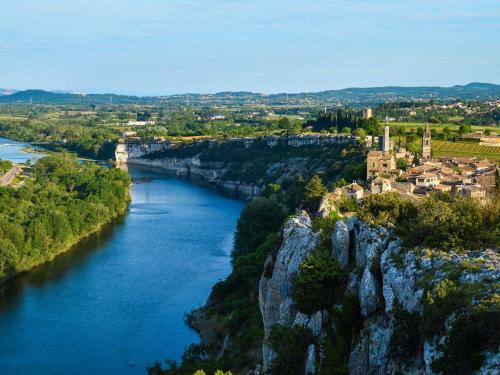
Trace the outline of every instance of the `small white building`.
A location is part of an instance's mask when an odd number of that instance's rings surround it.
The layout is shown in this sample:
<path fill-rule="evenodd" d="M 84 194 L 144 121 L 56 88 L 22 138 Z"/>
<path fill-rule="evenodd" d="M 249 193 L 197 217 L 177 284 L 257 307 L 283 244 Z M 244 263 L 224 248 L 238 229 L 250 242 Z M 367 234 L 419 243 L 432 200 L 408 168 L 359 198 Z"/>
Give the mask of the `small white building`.
<path fill-rule="evenodd" d="M 353 182 L 353 183 L 342 188 L 342 196 L 346 198 L 353 199 L 354 199 L 358 202 L 363 198 L 364 194 L 364 189 L 360 185 L 355 182 Z"/>
<path fill-rule="evenodd" d="M 425 174 L 421 174 L 416 177 L 416 186 L 422 188 L 429 189 L 438 184 L 439 184 L 439 180 L 437 175 L 432 173 L 423 173 Z"/>
<path fill-rule="evenodd" d="M 132 126 L 140 126 L 151 125 L 155 125 L 155 121 L 151 120 L 145 121 L 132 120 L 128 120 L 128 121 L 127 125 Z"/>
<path fill-rule="evenodd" d="M 371 194 L 378 194 L 391 191 L 392 190 L 391 181 L 388 179 L 382 177 L 378 177 L 371 182 L 370 190 Z"/>

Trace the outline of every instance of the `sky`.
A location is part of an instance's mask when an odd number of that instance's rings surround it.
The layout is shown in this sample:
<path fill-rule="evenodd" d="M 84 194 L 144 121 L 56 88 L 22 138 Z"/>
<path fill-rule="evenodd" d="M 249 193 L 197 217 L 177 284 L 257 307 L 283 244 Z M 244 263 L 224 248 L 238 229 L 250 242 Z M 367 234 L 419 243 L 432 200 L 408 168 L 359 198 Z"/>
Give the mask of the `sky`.
<path fill-rule="evenodd" d="M 432 85 L 447 86 L 472 82 L 487 82 L 500 84 L 500 1 L 494 0 L 156 0 L 0 0 L 0 87 L 16 89 L 32 88 L 102 93 L 110 92 L 140 95 L 162 95 L 193 92 L 204 93 L 241 90 L 267 93 L 316 91 L 349 87 L 364 87 L 393 85 L 412 86 Z"/>

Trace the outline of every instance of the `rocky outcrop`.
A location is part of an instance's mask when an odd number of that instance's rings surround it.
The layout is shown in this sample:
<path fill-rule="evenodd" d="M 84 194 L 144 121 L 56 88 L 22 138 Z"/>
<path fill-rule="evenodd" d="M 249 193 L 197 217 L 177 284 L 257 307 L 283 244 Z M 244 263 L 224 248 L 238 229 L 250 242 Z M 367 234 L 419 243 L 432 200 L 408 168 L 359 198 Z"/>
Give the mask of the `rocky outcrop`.
<path fill-rule="evenodd" d="M 485 250 L 458 254 L 453 252 L 441 253 L 436 251 L 429 253 L 423 249 L 404 249 L 401 241 L 391 233 L 391 229 L 371 226 L 352 216 L 347 221 L 337 220 L 332 235 L 332 257 L 336 258 L 342 268 L 352 270 L 347 276 L 345 294 L 358 297 L 362 321 L 360 330 L 353 338 L 348 364 L 350 374 L 433 374 L 433 363 L 443 356 L 443 347 L 446 343 L 447 335 L 456 316 L 452 313 L 445 322 L 446 333 L 422 340 L 422 348 L 416 348 L 416 354 L 402 362 L 392 354 L 391 341 L 401 327 L 401 311 L 419 317 L 423 315 L 424 284 L 430 282 L 434 284 L 453 276 L 459 282 L 491 285 L 500 280 L 500 254 L 494 250 Z M 299 270 L 300 263 L 314 248 L 318 242 L 318 236 L 313 232 L 308 215 L 302 212 L 298 217 L 290 219 L 285 226 L 284 240 L 274 260 L 271 256 L 265 263 L 273 269 L 270 275 L 263 274 L 260 283 L 260 303 L 266 338 L 274 324 L 302 325 L 310 328 L 317 340 L 306 349 L 304 374 L 315 374 L 321 366 L 321 341 L 329 333 L 335 335 L 335 320 L 325 311 L 320 311 L 310 316 L 294 311 L 292 295 L 293 281 Z M 500 354 L 496 352 L 483 353 L 486 358 L 477 374 L 500 374 Z M 264 369 L 268 369 L 274 355 L 264 341 Z"/>
<path fill-rule="evenodd" d="M 333 233 L 332 238 L 332 257 L 336 258 L 341 268 L 344 269 L 348 266 L 349 260 L 350 239 L 350 235 L 349 231 L 345 222 L 339 219 L 335 224 Z"/>
<path fill-rule="evenodd" d="M 269 336 L 271 329 L 275 324 L 299 324 L 308 326 L 318 333 L 323 323 L 321 314 L 310 318 L 296 312 L 293 307 L 292 290 L 293 282 L 297 275 L 301 263 L 317 245 L 319 241 L 319 235 L 313 231 L 311 219 L 305 211 L 301 211 L 296 217 L 292 217 L 286 222 L 283 232 L 283 242 L 274 260 L 271 256 L 267 259 L 265 269 L 272 269 L 271 274 L 264 274 L 260 281 L 259 288 L 259 302 L 263 320 L 265 337 L 263 347 L 263 366 L 266 371 L 275 356 L 266 341 Z"/>

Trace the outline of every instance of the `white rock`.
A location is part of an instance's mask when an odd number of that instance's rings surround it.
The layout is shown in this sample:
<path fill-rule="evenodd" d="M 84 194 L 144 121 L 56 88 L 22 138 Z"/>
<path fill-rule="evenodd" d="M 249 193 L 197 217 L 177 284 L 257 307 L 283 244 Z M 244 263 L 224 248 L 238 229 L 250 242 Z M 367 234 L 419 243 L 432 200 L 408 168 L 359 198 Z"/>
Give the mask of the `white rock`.
<path fill-rule="evenodd" d="M 341 268 L 344 269 L 348 266 L 349 260 L 350 236 L 347 226 L 345 222 L 341 220 L 337 220 L 335 224 L 333 233 L 332 238 L 332 255 L 338 262 Z"/>
<path fill-rule="evenodd" d="M 380 287 L 375 277 L 367 265 L 364 270 L 359 289 L 359 297 L 361 313 L 365 317 L 366 317 L 373 313 L 380 307 L 382 302 L 381 298 L 381 294 Z"/>

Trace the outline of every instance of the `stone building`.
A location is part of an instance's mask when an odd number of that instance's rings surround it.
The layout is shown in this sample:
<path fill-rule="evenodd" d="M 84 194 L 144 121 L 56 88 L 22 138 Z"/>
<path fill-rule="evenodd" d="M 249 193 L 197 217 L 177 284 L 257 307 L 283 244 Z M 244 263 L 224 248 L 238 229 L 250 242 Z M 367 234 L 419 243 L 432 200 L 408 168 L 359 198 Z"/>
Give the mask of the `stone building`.
<path fill-rule="evenodd" d="M 354 199 L 359 202 L 363 197 L 364 195 L 364 189 L 360 185 L 355 182 L 353 182 L 353 183 L 342 188 L 342 196 L 346 198 L 353 199 Z"/>
<path fill-rule="evenodd" d="M 381 151 L 388 152 L 392 150 L 390 136 L 390 130 L 389 126 L 385 126 L 384 129 L 383 135 L 379 137 L 379 150 Z"/>
<path fill-rule="evenodd" d="M 427 160 L 431 158 L 431 133 L 428 124 L 426 124 L 423 134 L 422 139 L 422 159 Z"/>
<path fill-rule="evenodd" d="M 373 117 L 373 112 L 372 108 L 367 108 L 363 109 L 363 117 L 364 119 L 368 119 Z"/>
<path fill-rule="evenodd" d="M 378 194 L 388 192 L 392 190 L 391 181 L 391 180 L 382 177 L 378 177 L 372 181 L 370 186 L 370 190 L 371 194 Z"/>
<path fill-rule="evenodd" d="M 373 150 L 368 153 L 367 160 L 367 179 L 371 179 L 380 175 L 381 174 L 389 174 L 396 168 L 396 164 L 395 159 L 391 152 L 377 151 Z"/>

